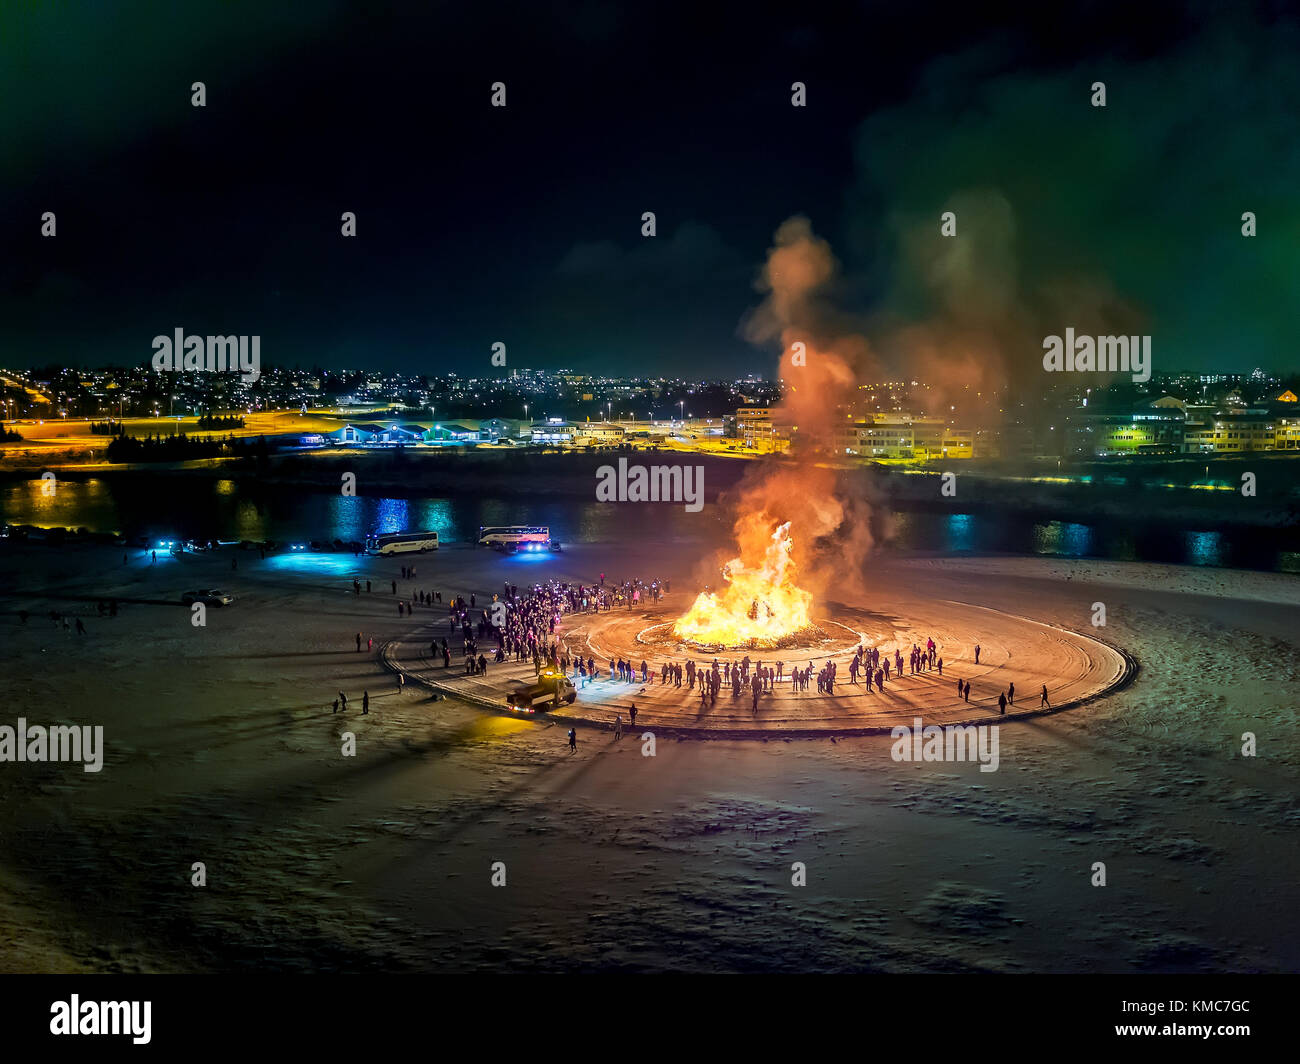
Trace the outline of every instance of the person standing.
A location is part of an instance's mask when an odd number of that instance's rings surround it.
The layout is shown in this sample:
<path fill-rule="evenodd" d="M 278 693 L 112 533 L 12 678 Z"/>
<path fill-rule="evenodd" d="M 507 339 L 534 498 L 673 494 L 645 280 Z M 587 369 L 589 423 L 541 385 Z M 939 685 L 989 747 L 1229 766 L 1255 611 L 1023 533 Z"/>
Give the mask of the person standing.
<path fill-rule="evenodd" d="M 614 737 L 616 741 L 621 740 L 623 731 L 621 714 L 616 714 L 614 725 Z"/>
<path fill-rule="evenodd" d="M 975 664 L 978 665 L 980 656 L 981 648 L 979 644 L 976 644 L 974 648 Z"/>
<path fill-rule="evenodd" d="M 363 692 L 363 715 L 368 714 L 369 701 L 368 690 Z"/>
<path fill-rule="evenodd" d="M 571 753 L 576 752 L 576 731 L 572 726 L 568 732 L 568 744 Z"/>
<path fill-rule="evenodd" d="M 1001 715 L 1006 713 L 1007 699 L 1005 693 L 1000 693 L 998 699 L 999 711 Z"/>
<path fill-rule="evenodd" d="M 632 703 L 629 710 L 630 724 L 631 729 L 635 729 L 636 725 L 637 710 L 634 703 Z"/>
<path fill-rule="evenodd" d="M 338 696 L 343 711 L 346 712 L 347 708 L 347 697 L 345 693 L 340 690 Z"/>
<path fill-rule="evenodd" d="M 360 632 L 357 632 L 355 639 L 356 645 L 356 651 L 360 653 L 362 637 Z"/>
<path fill-rule="evenodd" d="M 1015 693 L 1014 682 L 1009 683 L 1008 692 L 1008 702 L 1012 705 L 1014 705 L 1014 695 Z"/>

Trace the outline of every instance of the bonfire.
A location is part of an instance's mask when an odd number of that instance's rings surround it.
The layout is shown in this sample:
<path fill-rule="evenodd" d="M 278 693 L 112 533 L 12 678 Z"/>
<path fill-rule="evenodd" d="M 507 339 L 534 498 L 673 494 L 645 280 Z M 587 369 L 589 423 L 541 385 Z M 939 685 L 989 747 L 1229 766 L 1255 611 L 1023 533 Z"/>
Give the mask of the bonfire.
<path fill-rule="evenodd" d="M 673 634 L 678 638 L 709 649 L 774 649 L 799 641 L 816 632 L 811 617 L 813 596 L 795 584 L 796 568 L 792 555 L 793 546 L 787 522 L 776 527 L 758 557 L 748 561 L 743 557 L 733 559 L 721 570 L 726 585 L 718 595 L 707 590 L 699 594 L 690 609 L 673 625 Z"/>

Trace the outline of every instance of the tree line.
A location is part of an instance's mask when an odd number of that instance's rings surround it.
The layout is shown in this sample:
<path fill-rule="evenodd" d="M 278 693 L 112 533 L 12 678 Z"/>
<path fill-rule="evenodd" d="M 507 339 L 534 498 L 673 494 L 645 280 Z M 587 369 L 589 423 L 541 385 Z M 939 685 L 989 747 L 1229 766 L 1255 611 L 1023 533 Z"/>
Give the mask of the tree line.
<path fill-rule="evenodd" d="M 221 457 L 249 457 L 264 458 L 270 453 L 264 436 L 243 438 L 212 436 L 201 437 L 184 434 L 158 436 L 152 434 L 146 437 L 116 435 L 107 446 L 105 456 L 108 461 L 128 463 L 181 461 L 200 458 Z"/>

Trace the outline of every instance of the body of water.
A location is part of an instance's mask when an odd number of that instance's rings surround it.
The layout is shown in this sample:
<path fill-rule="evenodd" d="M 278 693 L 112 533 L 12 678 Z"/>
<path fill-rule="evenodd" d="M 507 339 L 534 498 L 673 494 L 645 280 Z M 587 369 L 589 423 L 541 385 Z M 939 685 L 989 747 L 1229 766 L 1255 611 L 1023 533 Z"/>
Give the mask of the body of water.
<path fill-rule="evenodd" d="M 693 514 L 678 505 L 606 504 L 569 497 L 531 498 L 469 495 L 435 498 L 350 497 L 298 488 L 197 477 L 63 480 L 49 496 L 40 480 L 0 483 L 0 516 L 5 523 L 68 527 L 162 538 L 295 541 L 318 540 L 363 540 L 370 533 L 415 529 L 436 531 L 444 541 L 475 541 L 480 526 L 500 524 L 547 524 L 553 537 L 567 543 L 650 537 L 667 542 L 719 542 L 727 536 L 727 514 L 713 505 Z M 1000 553 L 1142 561 L 1300 572 L 1300 531 L 1238 527 L 1230 530 L 1182 528 L 1156 522 L 1090 524 L 979 514 L 907 512 L 886 515 L 889 549 L 946 552 Z"/>

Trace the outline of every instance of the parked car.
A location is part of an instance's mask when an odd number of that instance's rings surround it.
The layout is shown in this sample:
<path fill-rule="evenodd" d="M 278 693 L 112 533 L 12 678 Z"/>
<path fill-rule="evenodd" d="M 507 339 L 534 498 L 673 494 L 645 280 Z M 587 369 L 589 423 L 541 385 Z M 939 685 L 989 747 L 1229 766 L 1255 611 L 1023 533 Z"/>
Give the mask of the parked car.
<path fill-rule="evenodd" d="M 220 607 L 231 604 L 235 601 L 234 596 L 219 589 L 188 590 L 181 595 L 182 604 L 190 605 L 196 602 L 201 602 L 206 605 Z"/>

